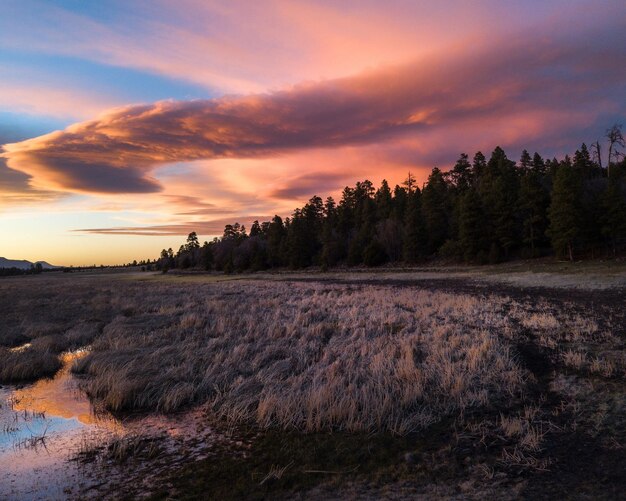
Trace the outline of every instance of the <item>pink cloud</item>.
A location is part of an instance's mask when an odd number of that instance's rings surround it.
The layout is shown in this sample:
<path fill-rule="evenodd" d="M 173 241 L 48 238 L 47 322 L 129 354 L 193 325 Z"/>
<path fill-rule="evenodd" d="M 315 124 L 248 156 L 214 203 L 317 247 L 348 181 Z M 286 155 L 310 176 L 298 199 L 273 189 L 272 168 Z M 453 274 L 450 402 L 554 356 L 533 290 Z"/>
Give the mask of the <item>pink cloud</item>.
<path fill-rule="evenodd" d="M 264 196 L 289 198 L 328 187 L 330 177 L 337 181 L 353 176 L 350 169 L 359 159 L 343 157 L 344 165 L 306 166 L 306 152 L 316 151 L 318 159 L 349 148 L 353 154 L 378 152 L 382 169 L 405 169 L 407 164 L 423 166 L 446 159 L 462 150 L 493 147 L 498 143 L 517 146 L 529 139 L 539 143 L 547 137 L 553 138 L 556 126 L 560 138 L 568 138 L 577 127 L 590 125 L 607 111 L 626 112 L 623 96 L 626 83 L 626 68 L 608 62 L 626 59 L 626 46 L 610 42 L 623 36 L 619 26 L 611 25 L 604 30 L 611 35 L 601 47 L 590 43 L 595 33 L 582 31 L 575 37 L 538 40 L 526 37 L 510 37 L 493 47 L 469 48 L 400 65 L 384 67 L 350 77 L 307 83 L 268 93 L 190 101 L 166 101 L 114 109 L 90 121 L 78 123 L 61 131 L 3 147 L 8 166 L 31 177 L 32 187 L 84 193 L 152 193 L 164 190 L 165 185 L 158 168 L 172 163 L 211 160 L 203 165 L 210 170 L 225 159 L 272 159 L 285 168 L 295 168 L 287 159 L 299 156 L 301 173 L 283 169 L 282 181 L 266 188 Z M 229 172 L 213 172 L 212 177 L 228 185 L 228 178 L 237 176 L 237 168 Z M 602 88 L 602 98 L 595 97 Z"/>
<path fill-rule="evenodd" d="M 104 228 L 89 228 L 77 229 L 73 231 L 81 233 L 108 235 L 129 235 L 152 236 L 169 236 L 184 235 L 194 231 L 202 235 L 221 235 L 226 224 L 231 224 L 236 221 L 241 222 L 248 230 L 254 220 L 264 221 L 269 220 L 272 216 L 246 216 L 233 220 L 233 218 L 226 218 L 211 220 L 195 221 L 191 221 L 167 224 L 138 226 L 124 226 Z"/>

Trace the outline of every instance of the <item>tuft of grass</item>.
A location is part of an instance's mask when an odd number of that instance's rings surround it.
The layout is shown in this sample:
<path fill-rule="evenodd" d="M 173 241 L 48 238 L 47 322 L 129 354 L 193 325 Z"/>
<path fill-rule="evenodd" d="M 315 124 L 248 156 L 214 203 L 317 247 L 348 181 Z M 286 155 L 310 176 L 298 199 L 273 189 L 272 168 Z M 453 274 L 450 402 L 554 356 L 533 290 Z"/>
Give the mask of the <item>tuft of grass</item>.
<path fill-rule="evenodd" d="M 579 370 L 585 366 L 587 362 L 587 357 L 586 353 L 570 350 L 563 353 L 563 360 L 566 366 Z"/>
<path fill-rule="evenodd" d="M 57 354 L 51 352 L 46 349 L 38 349 L 34 347 L 29 347 L 22 350 L 11 350 L 4 348 L 0 348 L 0 383 L 12 383 L 28 381 L 32 381 L 46 377 L 51 377 L 61 368 L 62 364 Z"/>

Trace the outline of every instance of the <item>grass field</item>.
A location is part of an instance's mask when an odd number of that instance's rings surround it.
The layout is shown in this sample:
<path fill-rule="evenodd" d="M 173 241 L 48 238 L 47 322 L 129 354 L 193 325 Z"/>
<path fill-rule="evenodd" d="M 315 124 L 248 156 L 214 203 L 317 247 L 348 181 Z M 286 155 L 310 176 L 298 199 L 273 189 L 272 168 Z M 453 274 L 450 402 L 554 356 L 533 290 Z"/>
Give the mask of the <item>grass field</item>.
<path fill-rule="evenodd" d="M 623 451 L 626 446 L 624 411 L 626 407 L 625 373 L 624 270 L 619 266 L 572 269 L 457 268 L 403 271 L 277 274 L 243 276 L 130 274 L 105 275 L 57 274 L 0 280 L 0 383 L 24 382 L 55 374 L 61 352 L 87 346 L 89 351 L 72 367 L 88 397 L 118 415 L 136 411 L 169 413 L 200 406 L 206 413 L 207 422 L 246 436 L 251 449 L 247 459 L 225 453 L 221 461 L 177 465 L 153 494 L 195 498 L 201 492 L 242 497 L 291 495 L 376 497 L 388 491 L 399 496 L 533 497 L 539 493 L 561 495 L 574 489 L 607 499 L 624 488 Z M 600 461 L 605 466 L 596 472 L 589 466 Z"/>

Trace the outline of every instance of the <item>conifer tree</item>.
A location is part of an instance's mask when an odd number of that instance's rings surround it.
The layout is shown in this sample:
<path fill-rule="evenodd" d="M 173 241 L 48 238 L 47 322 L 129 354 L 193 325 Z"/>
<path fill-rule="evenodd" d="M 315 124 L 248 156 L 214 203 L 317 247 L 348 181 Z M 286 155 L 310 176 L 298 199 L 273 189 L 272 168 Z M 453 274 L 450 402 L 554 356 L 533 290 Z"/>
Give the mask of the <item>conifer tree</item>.
<path fill-rule="evenodd" d="M 544 161 L 540 154 L 536 152 L 535 152 L 533 156 L 532 165 L 532 170 L 537 174 L 541 176 L 545 174 L 546 170 L 546 166 Z"/>
<path fill-rule="evenodd" d="M 523 234 L 522 239 L 525 244 L 530 246 L 532 258 L 537 256 L 537 248 L 544 240 L 547 227 L 547 210 L 550 202 L 549 195 L 542 185 L 540 176 L 535 169 L 525 171 L 522 176 L 520 184 L 519 205 L 522 221 L 522 228 Z"/>
<path fill-rule="evenodd" d="M 473 157 L 472 168 L 472 174 L 475 179 L 480 177 L 483 175 L 486 168 L 486 159 L 482 152 L 478 151 Z"/>
<path fill-rule="evenodd" d="M 408 195 L 408 200 L 404 228 L 404 241 L 403 252 L 404 260 L 411 263 L 416 262 L 425 255 L 427 240 L 425 234 L 425 229 L 421 206 L 421 194 L 418 188 Z"/>
<path fill-rule="evenodd" d="M 375 197 L 375 201 L 378 213 L 378 217 L 381 221 L 390 217 L 392 212 L 392 194 L 387 181 L 383 179 L 380 187 L 376 192 Z"/>
<path fill-rule="evenodd" d="M 424 188 L 422 194 L 422 211 L 428 238 L 428 245 L 429 253 L 435 253 L 448 237 L 448 223 L 449 209 L 447 197 L 447 187 L 441 171 L 435 167 L 432 171 Z"/>
<path fill-rule="evenodd" d="M 574 247 L 581 230 L 581 199 L 582 185 L 580 177 L 576 170 L 571 167 L 568 162 L 564 162 L 558 167 L 554 180 L 551 203 L 549 209 L 549 234 L 552 245 L 559 257 L 567 256 L 572 262 L 574 258 Z"/>
<path fill-rule="evenodd" d="M 626 241 L 626 189 L 622 179 L 618 176 L 611 173 L 603 200 L 604 215 L 602 223 L 602 233 L 606 236 L 609 241 L 613 255 L 616 254 L 618 245 Z"/>
<path fill-rule="evenodd" d="M 485 209 L 486 222 L 489 226 L 490 244 L 490 262 L 497 262 L 500 258 L 502 251 L 507 257 L 511 249 L 516 245 L 519 232 L 516 226 L 517 221 L 515 211 L 517 203 L 518 187 L 518 180 L 514 162 L 508 159 L 502 148 L 496 147 L 492 153 L 480 182 L 479 186 L 482 205 Z"/>
<path fill-rule="evenodd" d="M 480 199 L 475 189 L 470 189 L 461 198 L 459 214 L 459 243 L 465 261 L 469 262 L 474 260 L 484 253 L 484 227 L 483 223 L 484 217 Z"/>
<path fill-rule="evenodd" d="M 526 149 L 524 149 L 521 156 L 520 161 L 520 168 L 521 168 L 525 171 L 530 169 L 531 168 L 533 163 L 531 159 L 530 155 Z"/>

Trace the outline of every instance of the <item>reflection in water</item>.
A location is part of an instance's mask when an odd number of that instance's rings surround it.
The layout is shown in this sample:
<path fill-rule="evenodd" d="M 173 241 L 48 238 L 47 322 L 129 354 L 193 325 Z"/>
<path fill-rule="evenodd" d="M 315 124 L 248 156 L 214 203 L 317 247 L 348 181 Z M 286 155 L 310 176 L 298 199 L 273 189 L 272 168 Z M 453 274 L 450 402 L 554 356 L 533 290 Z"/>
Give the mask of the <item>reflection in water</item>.
<path fill-rule="evenodd" d="M 9 349 L 10 352 L 19 352 L 23 351 L 27 349 L 31 346 L 31 343 L 29 342 L 22 345 L 12 348 Z"/>
<path fill-rule="evenodd" d="M 62 356 L 63 367 L 53 379 L 44 379 L 26 387 L 12 391 L 13 411 L 25 411 L 35 413 L 42 413 L 51 418 L 62 418 L 68 420 L 77 420 L 84 425 L 109 425 L 115 422 L 108 416 L 96 416 L 89 401 L 77 387 L 75 380 L 71 376 L 70 371 L 73 361 L 85 354 L 84 350 L 67 353 Z"/>
<path fill-rule="evenodd" d="M 108 415 L 95 415 L 87 398 L 78 389 L 70 373 L 71 364 L 77 358 L 84 355 L 84 350 L 65 354 L 62 358 L 64 366 L 53 379 L 42 380 L 30 385 L 18 388 L 11 386 L 0 388 L 0 499 L 64 499 L 76 488 L 85 487 L 76 463 L 66 461 L 80 446 L 87 436 L 102 439 L 121 428 L 121 424 Z"/>
<path fill-rule="evenodd" d="M 107 413 L 96 413 L 84 393 L 80 391 L 70 371 L 73 361 L 84 355 L 84 350 L 63 355 L 63 367 L 54 378 L 44 380 L 22 387 L 10 386 L 0 387 L 0 500 L 15 499 L 19 500 L 85 498 L 99 499 L 114 486 L 136 494 L 149 492 L 154 479 L 169 471 L 173 464 L 200 459 L 220 450 L 232 447 L 232 440 L 207 426 L 203 412 L 200 408 L 169 416 L 155 414 L 138 416 L 119 421 Z M 146 438 L 158 440 L 160 455 L 147 461 L 134 461 L 131 470 L 126 462 L 115 469 L 108 462 L 90 463 L 69 460 L 84 453 L 127 440 L 132 443 Z"/>

